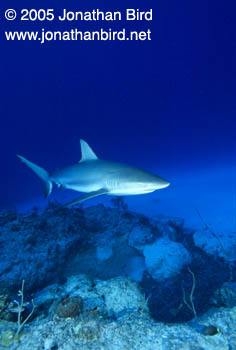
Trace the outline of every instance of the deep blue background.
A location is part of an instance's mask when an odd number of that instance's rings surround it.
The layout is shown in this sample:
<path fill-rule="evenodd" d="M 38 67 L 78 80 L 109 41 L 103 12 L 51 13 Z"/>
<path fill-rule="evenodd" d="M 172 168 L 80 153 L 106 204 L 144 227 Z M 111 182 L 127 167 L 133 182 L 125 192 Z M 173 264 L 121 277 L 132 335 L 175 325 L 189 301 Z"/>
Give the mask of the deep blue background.
<path fill-rule="evenodd" d="M 153 9 L 153 21 L 128 24 L 133 29 L 152 30 L 152 41 L 138 42 L 50 42 L 42 45 L 38 42 L 7 42 L 3 34 L 3 30 L 37 30 L 42 24 L 26 24 L 19 21 L 6 22 L 1 11 L 1 123 L 0 127 L 1 171 L 0 175 L 1 183 L 0 208 L 14 207 L 17 203 L 26 201 L 43 193 L 41 184 L 14 156 L 19 153 L 49 170 L 70 164 L 80 159 L 79 141 L 81 137 L 88 141 L 98 155 L 106 159 L 127 162 L 141 167 L 165 169 L 165 175 L 172 174 L 180 169 L 205 168 L 213 167 L 217 164 L 233 165 L 235 160 L 235 110 L 233 106 L 232 84 L 233 62 L 232 34 L 230 16 L 223 1 L 210 2 L 206 1 L 191 2 L 192 1 L 147 1 L 144 6 L 141 0 L 127 3 L 115 1 L 111 7 L 108 1 L 92 2 L 87 7 L 76 2 L 57 2 L 57 6 L 42 3 L 35 8 L 49 8 L 123 10 L 128 7 L 143 10 Z M 60 24 L 56 22 L 42 25 L 46 28 L 54 29 L 78 27 L 80 23 Z M 96 29 L 102 24 L 96 23 L 85 23 L 82 28 Z M 126 23 L 112 23 L 111 28 L 127 27 Z M 23 1 L 19 8 L 33 7 Z M 13 4 L 8 3 L 3 10 L 11 7 L 17 9 Z"/>

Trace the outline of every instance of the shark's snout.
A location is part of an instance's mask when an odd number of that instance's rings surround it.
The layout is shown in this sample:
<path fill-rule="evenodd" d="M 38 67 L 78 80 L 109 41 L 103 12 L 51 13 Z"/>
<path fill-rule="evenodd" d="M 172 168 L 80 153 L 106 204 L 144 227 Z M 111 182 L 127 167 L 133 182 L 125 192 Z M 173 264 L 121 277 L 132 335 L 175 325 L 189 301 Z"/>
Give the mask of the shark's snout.
<path fill-rule="evenodd" d="M 163 189 L 161 188 L 165 188 L 169 186 L 170 184 L 170 182 L 166 181 L 161 185 L 161 187 L 159 188 Z"/>
<path fill-rule="evenodd" d="M 162 178 L 159 178 L 156 182 L 156 189 L 162 189 L 168 187 L 170 184 L 170 182 Z"/>

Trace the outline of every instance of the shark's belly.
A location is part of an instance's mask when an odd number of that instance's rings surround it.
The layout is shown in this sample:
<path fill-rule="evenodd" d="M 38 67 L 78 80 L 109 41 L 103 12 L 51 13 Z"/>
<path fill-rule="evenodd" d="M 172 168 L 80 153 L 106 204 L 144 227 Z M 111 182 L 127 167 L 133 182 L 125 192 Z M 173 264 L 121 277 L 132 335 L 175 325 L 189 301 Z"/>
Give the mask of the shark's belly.
<path fill-rule="evenodd" d="M 155 190 L 148 190 L 132 189 L 125 189 L 119 188 L 121 189 L 113 189 L 109 190 L 109 193 L 107 194 L 120 196 L 135 195 L 144 194 L 153 192 Z"/>
<path fill-rule="evenodd" d="M 91 183 L 84 185 L 86 184 L 72 184 L 68 183 L 63 186 L 64 188 L 80 192 L 84 192 L 87 193 L 97 191 L 101 189 L 102 188 L 101 186 L 97 184 Z"/>

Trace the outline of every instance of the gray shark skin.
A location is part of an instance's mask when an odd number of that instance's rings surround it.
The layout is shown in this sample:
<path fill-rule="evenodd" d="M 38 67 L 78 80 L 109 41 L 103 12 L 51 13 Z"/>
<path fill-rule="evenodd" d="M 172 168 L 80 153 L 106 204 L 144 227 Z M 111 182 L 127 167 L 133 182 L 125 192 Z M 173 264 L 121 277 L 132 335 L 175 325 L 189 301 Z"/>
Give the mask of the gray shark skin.
<path fill-rule="evenodd" d="M 81 202 L 87 199 L 103 194 L 121 196 L 132 195 L 136 195 L 148 193 L 167 187 L 171 184 L 168 181 L 156 175 L 138 168 L 125 164 L 112 162 L 99 159 L 88 144 L 84 140 L 80 140 L 82 156 L 80 162 L 71 166 L 55 171 L 50 175 L 47 171 L 19 155 L 17 155 L 23 163 L 24 163 L 30 168 L 44 181 L 45 187 L 45 197 L 49 196 L 52 190 L 52 184 L 54 183 L 59 187 L 87 193 L 64 205 L 65 206 L 73 205 Z"/>

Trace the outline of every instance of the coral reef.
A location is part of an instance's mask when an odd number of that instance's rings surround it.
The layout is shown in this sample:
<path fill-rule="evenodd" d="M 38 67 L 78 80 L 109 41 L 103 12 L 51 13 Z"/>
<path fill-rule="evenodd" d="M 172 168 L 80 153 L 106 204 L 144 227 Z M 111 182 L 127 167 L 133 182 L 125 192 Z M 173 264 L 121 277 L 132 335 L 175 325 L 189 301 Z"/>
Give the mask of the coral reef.
<path fill-rule="evenodd" d="M 61 300 L 61 301 L 57 306 L 55 312 L 58 317 L 63 318 L 74 318 L 80 315 L 82 311 L 83 305 L 83 301 L 81 297 L 77 296 L 78 297 L 67 297 Z"/>
<path fill-rule="evenodd" d="M 190 320 L 194 315 L 188 307 L 182 307 L 184 289 L 187 299 L 192 287 L 192 279 L 189 273 L 189 268 L 194 272 L 196 283 L 194 294 L 194 303 L 198 316 L 213 306 L 211 299 L 215 291 L 220 288 L 224 282 L 235 279 L 234 261 L 228 261 L 222 257 L 212 254 L 206 250 L 204 245 L 195 245 L 194 238 L 199 234 L 184 226 L 184 221 L 180 218 L 160 216 L 148 217 L 128 210 L 127 205 L 122 201 L 114 201 L 115 208 L 98 205 L 85 208 L 81 207 L 72 209 L 62 208 L 56 203 L 51 203 L 45 211 L 41 212 L 35 209 L 29 213 L 5 212 L 0 213 L 0 257 L 1 261 L 0 270 L 0 285 L 5 288 L 9 301 L 14 299 L 19 284 L 24 278 L 27 282 L 27 300 L 34 298 L 37 307 L 37 311 L 42 317 L 51 314 L 62 298 L 73 297 L 81 297 L 84 304 L 83 308 L 92 310 L 98 306 L 101 311 L 105 308 L 104 301 L 93 288 L 97 280 L 118 279 L 125 276 L 132 280 L 138 282 L 143 291 L 153 317 L 159 321 L 172 322 L 181 322 Z M 10 314 L 5 304 L 5 311 L 2 311 L 0 317 L 6 319 Z M 93 298 L 87 298 L 88 290 L 93 290 Z M 2 298 L 2 306 L 6 302 Z M 114 290 L 111 295 L 118 293 Z"/>
<path fill-rule="evenodd" d="M 64 298 L 63 294 L 71 290 L 67 296 L 68 300 L 73 300 L 72 294 L 81 292 L 87 300 L 94 298 L 94 292 L 104 303 L 104 309 L 102 313 L 99 308 L 89 309 L 83 308 L 83 312 L 70 318 L 59 317 L 55 312 L 56 308 L 52 307 L 47 315 L 38 313 L 33 321 L 26 325 L 24 331 L 18 339 L 14 340 L 15 323 L 4 321 L 0 322 L 0 349 L 19 350 L 76 350 L 101 349 L 108 350 L 119 349 L 150 350 L 154 348 L 168 350 L 177 349 L 211 350 L 220 349 L 230 350 L 235 348 L 236 337 L 234 331 L 236 319 L 236 308 L 212 310 L 193 321 L 183 324 L 166 324 L 154 321 L 150 316 L 147 304 L 143 295 L 139 290 L 137 284 L 123 277 L 105 281 L 97 280 L 88 288 L 90 280 L 82 274 L 68 279 L 66 283 L 60 286 L 61 296 L 55 296 L 54 303 L 63 303 Z M 41 300 L 46 300 L 49 292 L 55 290 L 55 286 L 48 286 L 48 288 L 41 292 Z M 113 287 L 115 291 L 111 297 Z"/>

